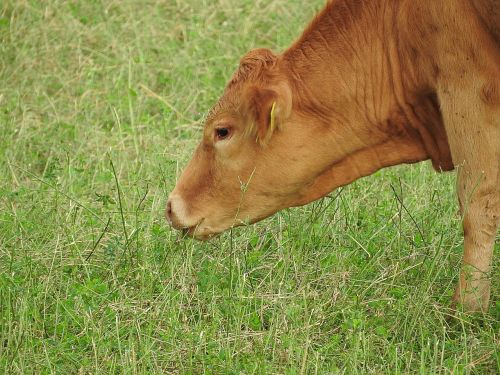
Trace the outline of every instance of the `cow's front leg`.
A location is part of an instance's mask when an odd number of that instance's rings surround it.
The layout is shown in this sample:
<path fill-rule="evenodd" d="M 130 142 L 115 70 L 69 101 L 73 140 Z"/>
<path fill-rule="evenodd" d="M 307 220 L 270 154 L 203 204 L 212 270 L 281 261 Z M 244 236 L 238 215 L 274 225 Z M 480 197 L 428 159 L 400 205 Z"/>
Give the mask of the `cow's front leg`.
<path fill-rule="evenodd" d="M 466 311 L 487 311 L 489 301 L 491 277 L 490 272 L 499 214 L 499 197 L 498 190 L 488 189 L 484 175 L 477 173 L 473 173 L 470 169 L 463 167 L 458 176 L 459 197 L 463 214 L 464 248 L 464 255 L 458 284 L 453 299 L 453 307 L 460 303 Z"/>
<path fill-rule="evenodd" d="M 482 72 L 471 68 L 467 71 L 463 70 L 461 75 L 457 75 L 457 79 L 450 77 L 441 83 L 439 94 L 443 116 L 453 160 L 458 170 L 457 191 L 463 217 L 464 243 L 464 255 L 460 278 L 453 300 L 453 305 L 461 304 L 466 311 L 485 311 L 488 306 L 490 291 L 490 273 L 495 239 L 500 219 L 500 100 L 491 96 L 484 98 L 491 88 L 500 89 L 500 70 L 497 75 L 491 72 Z"/>

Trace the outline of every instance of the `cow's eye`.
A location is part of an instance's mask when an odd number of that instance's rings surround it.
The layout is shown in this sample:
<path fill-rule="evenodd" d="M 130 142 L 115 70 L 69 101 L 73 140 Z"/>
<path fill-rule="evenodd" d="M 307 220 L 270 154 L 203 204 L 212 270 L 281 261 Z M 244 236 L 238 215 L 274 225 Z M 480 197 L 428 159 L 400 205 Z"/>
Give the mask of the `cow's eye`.
<path fill-rule="evenodd" d="M 225 128 L 224 127 L 220 128 L 216 128 L 215 133 L 216 131 L 216 139 L 219 140 L 223 140 L 228 138 L 230 134 L 230 132 L 229 128 Z"/>

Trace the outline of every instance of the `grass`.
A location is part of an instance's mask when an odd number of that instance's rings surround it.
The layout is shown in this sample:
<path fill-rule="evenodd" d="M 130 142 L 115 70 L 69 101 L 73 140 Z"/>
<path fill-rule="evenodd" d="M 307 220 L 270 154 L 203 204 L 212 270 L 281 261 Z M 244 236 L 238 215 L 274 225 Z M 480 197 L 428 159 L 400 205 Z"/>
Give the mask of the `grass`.
<path fill-rule="evenodd" d="M 207 243 L 185 240 L 168 228 L 162 214 L 168 194 L 198 140 L 204 114 L 218 97 L 242 54 L 257 45 L 282 50 L 297 36 L 322 1 L 249 0 L 115 1 L 4 0 L 0 5 L 0 373 L 24 374 L 199 373 L 228 374 L 337 374 L 492 374 L 500 372 L 499 335 L 499 261 L 494 262 L 491 310 L 481 316 L 458 315 L 456 321 L 447 322 L 449 303 L 458 274 L 463 242 L 454 189 L 455 174 L 435 174 L 427 163 L 382 170 L 305 207 L 286 210 L 256 225 L 237 229 Z"/>

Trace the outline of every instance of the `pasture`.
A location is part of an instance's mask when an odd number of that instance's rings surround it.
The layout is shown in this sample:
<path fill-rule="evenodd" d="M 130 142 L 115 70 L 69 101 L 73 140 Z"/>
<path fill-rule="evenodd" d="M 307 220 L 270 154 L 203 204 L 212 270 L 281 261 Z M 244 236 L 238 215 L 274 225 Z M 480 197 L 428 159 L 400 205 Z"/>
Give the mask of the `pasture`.
<path fill-rule="evenodd" d="M 164 218 L 165 200 L 198 141 L 204 117 L 219 96 L 243 53 L 254 47 L 268 47 L 278 52 L 289 46 L 324 1 L 176 0 L 119 1 L 5 0 L 0 3 L 0 373 L 19 374 L 199 374 L 491 374 L 500 373 L 500 275 L 498 255 L 500 241 L 496 241 L 491 304 L 488 313 L 472 316 L 460 313 L 452 320 L 449 305 L 459 271 L 463 239 L 455 191 L 455 173 L 436 174 L 428 162 L 383 170 L 343 188 L 308 206 L 285 210 L 260 223 L 228 232 L 204 244 L 187 238 L 169 228 Z"/>

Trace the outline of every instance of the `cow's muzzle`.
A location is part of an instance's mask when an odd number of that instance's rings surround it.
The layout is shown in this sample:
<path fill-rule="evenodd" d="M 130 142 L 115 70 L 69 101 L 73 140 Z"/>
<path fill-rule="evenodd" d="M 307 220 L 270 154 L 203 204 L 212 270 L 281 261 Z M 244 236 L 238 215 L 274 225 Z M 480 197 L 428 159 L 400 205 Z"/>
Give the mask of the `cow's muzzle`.
<path fill-rule="evenodd" d="M 213 237 L 214 233 L 202 226 L 204 219 L 200 219 L 193 222 L 190 221 L 186 214 L 186 209 L 185 204 L 181 197 L 175 194 L 171 194 L 167 202 L 165 213 L 165 217 L 172 228 L 182 231 L 183 235 L 186 236 L 192 237 L 199 240 L 206 240 Z"/>

